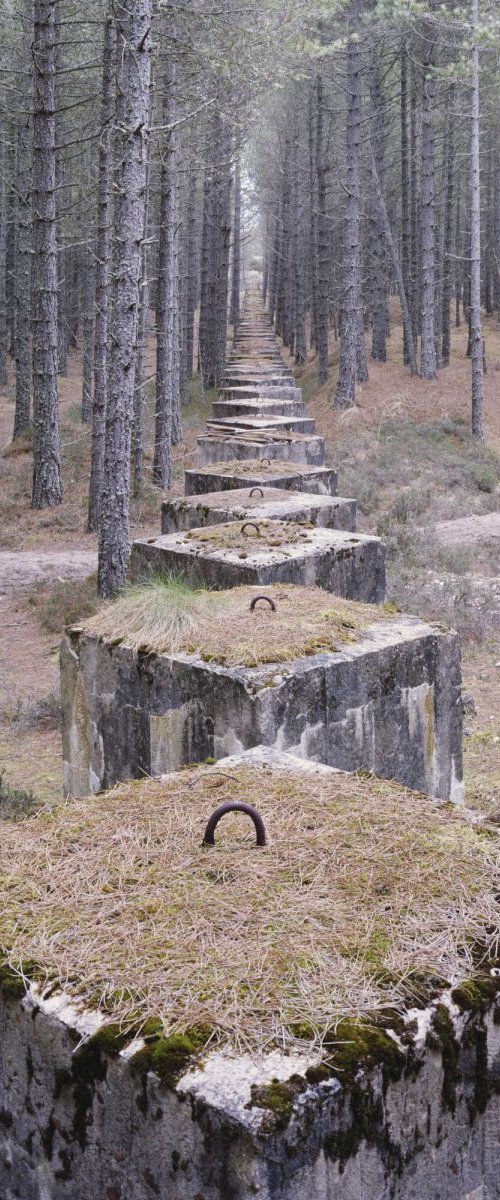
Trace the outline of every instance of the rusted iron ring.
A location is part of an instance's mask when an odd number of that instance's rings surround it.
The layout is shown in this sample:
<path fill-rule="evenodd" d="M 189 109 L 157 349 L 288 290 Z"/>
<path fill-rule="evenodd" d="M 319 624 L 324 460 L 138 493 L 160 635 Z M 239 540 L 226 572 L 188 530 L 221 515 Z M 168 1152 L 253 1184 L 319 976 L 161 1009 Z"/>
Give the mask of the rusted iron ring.
<path fill-rule="evenodd" d="M 269 457 L 265 456 L 261 458 L 260 461 L 262 464 L 267 463 L 271 466 L 271 460 Z"/>
<path fill-rule="evenodd" d="M 232 802 L 230 801 L 223 804 L 216 809 L 210 818 L 207 824 L 203 840 L 203 845 L 210 846 L 215 846 L 215 830 L 219 822 L 224 815 L 233 811 L 240 811 L 250 816 L 254 824 L 256 832 L 256 846 L 266 846 L 266 835 L 264 823 L 260 815 L 255 808 L 244 802 Z"/>
<path fill-rule="evenodd" d="M 256 486 L 251 489 L 249 493 L 249 494 L 251 498 L 256 492 L 260 493 L 260 494 L 263 499 L 264 495 L 263 490 L 261 487 Z"/>
<path fill-rule="evenodd" d="M 260 536 L 260 531 L 259 526 L 254 521 L 248 521 L 243 523 L 240 531 L 242 535 L 249 526 L 255 529 L 257 536 Z"/>
<path fill-rule="evenodd" d="M 255 610 L 256 605 L 258 601 L 263 600 L 268 602 L 273 612 L 277 611 L 276 610 L 276 605 L 272 598 L 266 595 L 260 595 L 253 598 L 251 602 L 250 609 L 251 613 Z"/>

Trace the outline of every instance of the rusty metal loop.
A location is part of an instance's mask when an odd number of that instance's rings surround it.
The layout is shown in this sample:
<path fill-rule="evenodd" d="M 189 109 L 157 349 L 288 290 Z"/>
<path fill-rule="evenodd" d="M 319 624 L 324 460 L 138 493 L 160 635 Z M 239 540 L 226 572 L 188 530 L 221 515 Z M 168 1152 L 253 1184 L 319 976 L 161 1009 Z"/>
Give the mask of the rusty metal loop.
<path fill-rule="evenodd" d="M 244 802 L 233 802 L 229 801 L 221 805 L 214 811 L 207 824 L 203 840 L 203 845 L 210 846 L 215 846 L 215 830 L 217 825 L 223 816 L 228 813 L 234 811 L 240 811 L 250 816 L 254 824 L 256 832 L 256 846 L 266 846 L 266 835 L 264 823 L 260 815 L 255 808 Z"/>
<path fill-rule="evenodd" d="M 243 523 L 240 531 L 243 535 L 246 528 L 251 527 L 255 529 L 258 537 L 260 535 L 260 531 L 259 526 L 254 521 L 248 521 Z"/>
<path fill-rule="evenodd" d="M 276 605 L 272 598 L 266 595 L 258 595 L 252 599 L 250 607 L 250 611 L 253 612 L 259 600 L 263 600 L 268 602 L 273 612 L 276 612 Z"/>
<path fill-rule="evenodd" d="M 268 463 L 270 467 L 271 465 L 271 460 L 269 457 L 265 456 L 260 459 L 261 464 Z"/>
<path fill-rule="evenodd" d="M 261 496 L 263 499 L 264 495 L 263 488 L 256 486 L 251 489 L 249 493 L 250 497 L 252 497 L 254 493 L 258 492 Z"/>

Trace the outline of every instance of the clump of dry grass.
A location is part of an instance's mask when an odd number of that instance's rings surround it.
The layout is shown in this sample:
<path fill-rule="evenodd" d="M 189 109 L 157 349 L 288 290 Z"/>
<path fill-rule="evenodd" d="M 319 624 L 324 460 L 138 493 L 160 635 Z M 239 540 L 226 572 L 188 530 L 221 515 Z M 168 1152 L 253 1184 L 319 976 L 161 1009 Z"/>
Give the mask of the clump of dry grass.
<path fill-rule="evenodd" d="M 98 606 L 97 586 L 96 575 L 91 575 L 85 579 L 58 581 L 54 583 L 42 583 L 32 590 L 29 597 L 29 603 L 34 609 L 41 628 L 47 632 L 60 634 L 65 626 L 72 625 L 78 620 L 88 617 L 95 612 Z"/>
<path fill-rule="evenodd" d="M 268 586 L 246 586 L 218 592 L 189 589 L 181 580 L 156 577 L 150 582 L 132 588 L 116 601 L 101 608 L 97 614 L 84 623 L 84 632 L 108 639 L 114 643 L 123 642 L 136 651 L 160 653 L 199 653 L 204 660 L 249 667 L 267 663 L 278 663 L 321 652 L 334 652 L 345 643 L 354 641 L 371 625 L 390 616 L 383 609 L 338 598 L 317 588 L 289 587 L 277 584 Z M 272 599 L 276 607 L 275 613 L 262 601 L 250 612 L 251 601 L 263 592 Z"/>
<path fill-rule="evenodd" d="M 290 1039 L 293 1025 L 306 1021 L 320 1039 L 340 1014 L 362 1015 L 388 1003 L 402 1008 L 412 972 L 438 974 L 454 982 L 463 977 L 478 941 L 498 954 L 499 834 L 470 824 L 461 812 L 384 781 L 337 773 L 330 775 L 248 766 L 188 769 L 162 780 L 127 783 L 91 801 L 72 801 L 2 831 L 0 854 L 0 942 L 12 965 L 31 960 L 51 979 L 125 1023 L 157 1014 L 168 1032 L 204 1022 L 222 1039 L 259 1048 Z M 205 823 L 214 809 L 225 800 L 246 800 L 257 805 L 266 823 L 268 845 L 255 848 L 253 825 L 239 814 L 225 818 L 217 830 L 215 849 L 201 847 Z"/>

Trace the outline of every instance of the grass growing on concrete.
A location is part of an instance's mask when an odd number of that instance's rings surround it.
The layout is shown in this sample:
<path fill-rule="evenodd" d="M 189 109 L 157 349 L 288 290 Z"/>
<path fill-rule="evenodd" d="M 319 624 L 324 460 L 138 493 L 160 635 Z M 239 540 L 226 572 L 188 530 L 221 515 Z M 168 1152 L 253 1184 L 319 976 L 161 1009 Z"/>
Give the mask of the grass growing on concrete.
<path fill-rule="evenodd" d="M 226 765 L 222 767 L 188 769 L 161 780 L 128 783 L 89 801 L 70 801 L 2 832 L 0 847 L 0 943 L 13 967 L 32 960 L 52 979 L 122 1023 L 159 1015 L 168 1033 L 203 1023 L 234 1045 L 270 1046 L 306 1036 L 321 1039 L 340 1015 L 361 1015 L 390 1004 L 404 1010 L 418 992 L 423 976 L 457 982 L 473 970 L 474 950 L 481 941 L 485 955 L 498 949 L 499 831 L 471 824 L 461 812 L 385 781 L 318 770 L 309 772 Z M 240 814 L 227 816 L 217 829 L 215 849 L 201 847 L 206 821 L 215 808 L 228 799 L 254 802 L 265 820 L 268 845 L 256 849 L 252 824 Z"/>
<path fill-rule="evenodd" d="M 156 577 L 149 582 L 131 588 L 115 602 L 102 607 L 96 615 L 84 623 L 84 631 L 116 643 L 123 642 L 136 651 L 163 653 L 181 652 L 200 653 L 203 659 L 229 665 L 252 667 L 267 663 L 281 663 L 312 654 L 341 649 L 343 644 L 354 641 L 371 625 L 392 615 L 380 607 L 365 605 L 335 597 L 319 588 L 288 587 L 284 585 L 248 586 L 221 591 L 191 590 L 181 579 Z M 260 603 L 250 612 L 251 601 L 263 592 L 272 599 L 276 607 L 275 613 L 265 601 Z"/>

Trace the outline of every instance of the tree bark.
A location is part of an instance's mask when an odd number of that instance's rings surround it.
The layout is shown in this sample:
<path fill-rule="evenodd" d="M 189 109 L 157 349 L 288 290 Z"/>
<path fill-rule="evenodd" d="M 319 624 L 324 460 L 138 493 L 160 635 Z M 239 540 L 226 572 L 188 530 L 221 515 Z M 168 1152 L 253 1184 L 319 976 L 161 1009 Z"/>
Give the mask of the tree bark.
<path fill-rule="evenodd" d="M 16 177 L 17 199 L 17 231 L 14 280 L 15 294 L 15 344 L 16 378 L 15 409 L 13 439 L 27 434 L 31 426 L 31 287 L 32 233 L 31 193 L 32 185 L 32 167 L 31 122 L 23 119 L 17 133 L 17 168 Z"/>
<path fill-rule="evenodd" d="M 89 489 L 88 530 L 93 533 L 98 531 L 104 466 L 105 438 L 108 374 L 108 335 L 111 234 L 110 228 L 112 208 L 111 199 L 112 147 L 112 130 L 114 111 L 114 79 L 116 40 L 116 28 L 112 12 L 112 0 L 109 0 L 104 36 L 101 94 L 100 134 L 97 193 L 97 206 L 95 303 L 94 358 L 94 388 L 92 414 L 91 472 Z"/>
<path fill-rule="evenodd" d="M 479 33 L 478 0 L 471 0 L 471 13 L 472 41 L 470 59 L 471 75 L 470 144 L 470 209 L 471 219 L 470 242 L 470 322 L 472 393 L 472 435 L 477 440 L 484 442 L 483 403 L 483 384 L 482 337 L 480 304 L 481 300 L 481 257 L 480 180 L 480 110 L 479 87 Z"/>
<path fill-rule="evenodd" d="M 179 405 L 179 262 L 178 143 L 176 129 L 171 129 L 167 134 L 166 143 L 163 149 L 160 185 L 160 211 L 156 321 L 157 325 L 156 405 L 153 477 L 155 483 L 166 490 L 171 484 L 171 450 L 174 433 L 175 412 Z M 164 79 L 163 126 L 173 125 L 176 119 L 176 80 L 174 63 L 168 61 Z"/>
<path fill-rule="evenodd" d="M 356 380 L 360 373 L 366 378 L 366 359 L 363 365 L 364 342 L 362 334 L 361 269 L 360 240 L 360 148 L 361 126 L 361 88 L 359 50 L 356 38 L 357 29 L 358 1 L 351 4 L 350 27 L 351 35 L 348 52 L 348 105 L 346 135 L 346 185 L 347 197 L 344 224 L 344 291 L 342 309 L 341 348 L 335 407 L 342 410 L 353 405 L 355 400 Z"/>
<path fill-rule="evenodd" d="M 324 134 L 324 93 L 322 76 L 318 74 L 316 82 L 316 169 L 317 191 L 317 277 L 315 341 L 318 356 L 320 385 L 326 382 L 328 375 L 328 335 L 329 313 L 329 265 L 330 251 L 328 222 L 326 210 L 326 185 L 327 165 L 325 159 Z"/>
<path fill-rule="evenodd" d="M 121 65 L 117 109 L 119 140 L 116 162 L 113 265 L 114 277 L 114 299 L 110 333 L 109 382 L 106 418 L 106 439 L 99 536 L 98 587 L 101 596 L 115 596 L 125 585 L 129 551 L 130 461 L 142 254 L 146 194 L 147 148 L 150 96 L 152 0 L 127 0 L 128 8 L 121 4 L 117 10 L 118 56 Z"/>
<path fill-rule="evenodd" d="M 33 166 L 33 306 L 32 311 L 33 333 L 33 403 L 34 460 L 32 506 L 38 509 L 62 503 L 62 491 L 58 405 L 57 359 L 57 248 L 55 186 L 56 182 L 55 97 L 56 14 L 57 0 L 35 0 L 33 53 L 34 79 Z"/>
<path fill-rule="evenodd" d="M 432 65 L 432 53 L 429 46 L 424 56 L 423 70 L 422 153 L 421 239 L 422 288 L 421 311 L 421 378 L 432 379 L 436 373 L 435 333 L 435 189 L 434 134 L 434 104 L 435 92 L 434 83 L 430 72 Z M 432 36 L 429 32 L 427 41 Z"/>
<path fill-rule="evenodd" d="M 238 327 L 240 316 L 241 265 L 241 169 L 239 153 L 236 158 L 234 174 L 234 214 L 232 260 L 231 303 L 231 313 L 230 320 L 235 334 Z"/>

